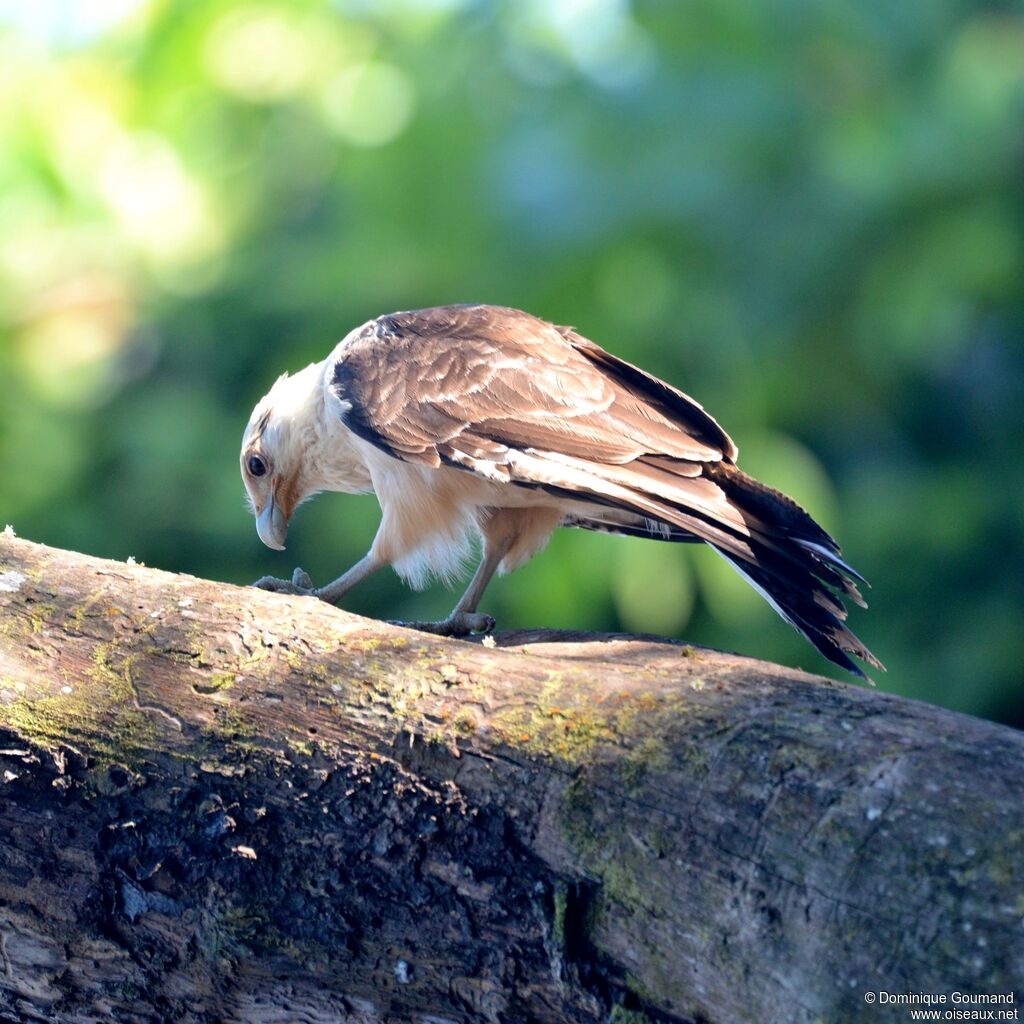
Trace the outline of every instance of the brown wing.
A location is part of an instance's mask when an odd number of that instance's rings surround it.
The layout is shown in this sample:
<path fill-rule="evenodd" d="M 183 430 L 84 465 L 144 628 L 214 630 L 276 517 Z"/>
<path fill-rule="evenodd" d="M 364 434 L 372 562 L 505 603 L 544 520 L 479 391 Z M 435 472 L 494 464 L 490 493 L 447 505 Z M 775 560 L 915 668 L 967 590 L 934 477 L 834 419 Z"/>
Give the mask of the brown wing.
<path fill-rule="evenodd" d="M 688 396 L 576 334 L 516 310 L 490 306 L 448 306 L 381 317 L 339 345 L 327 376 L 348 428 L 396 458 L 437 467 L 445 463 L 503 483 L 538 488 L 593 505 L 612 506 L 633 514 L 635 527 L 663 540 L 703 539 L 722 553 L 828 658 L 859 674 L 847 651 L 877 665 L 873 656 L 843 624 L 847 612 L 833 589 L 862 602 L 834 540 L 795 502 L 755 482 L 735 468 L 736 446 L 712 418 Z M 608 524 L 597 514 L 593 518 L 568 517 L 567 523 L 602 529 Z"/>
<path fill-rule="evenodd" d="M 344 418 L 349 428 L 396 457 L 435 466 L 467 457 L 499 461 L 508 449 L 551 451 L 605 465 L 623 465 L 647 454 L 700 463 L 734 458 L 736 449 L 729 438 L 695 401 L 570 331 L 513 309 L 481 305 L 442 307 L 381 317 L 337 350 L 331 380 L 334 393 L 347 407 Z"/>

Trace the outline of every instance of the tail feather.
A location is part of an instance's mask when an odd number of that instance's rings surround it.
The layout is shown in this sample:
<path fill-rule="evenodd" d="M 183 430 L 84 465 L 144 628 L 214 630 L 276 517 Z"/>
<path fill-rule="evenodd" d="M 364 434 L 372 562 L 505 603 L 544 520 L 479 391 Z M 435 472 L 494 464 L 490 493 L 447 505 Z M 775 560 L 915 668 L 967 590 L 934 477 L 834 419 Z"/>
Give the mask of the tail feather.
<path fill-rule="evenodd" d="M 829 660 L 864 678 L 864 674 L 848 655 L 852 654 L 868 664 L 884 672 L 884 666 L 845 624 L 847 613 L 840 594 L 862 607 L 868 607 L 856 583 L 867 585 L 867 581 L 843 559 L 838 544 L 801 506 L 787 496 L 758 482 L 730 464 L 712 466 L 709 476 L 719 483 L 727 497 L 743 512 L 751 512 L 768 527 L 772 542 L 766 550 L 755 543 L 756 560 L 751 562 L 726 555 L 731 564 L 771 601 L 778 611 Z"/>
<path fill-rule="evenodd" d="M 649 467 L 642 458 L 628 466 L 606 467 L 588 466 L 589 472 L 616 487 L 607 493 L 608 504 L 641 513 L 631 525 L 615 521 L 599 515 L 567 521 L 571 525 L 673 541 L 704 541 L 722 556 L 798 631 L 829 660 L 860 677 L 867 678 L 850 655 L 884 672 L 884 666 L 845 624 L 847 613 L 843 597 L 862 607 L 867 607 L 856 582 L 867 584 L 863 577 L 846 563 L 835 540 L 795 501 L 749 477 L 730 463 L 704 464 L 700 477 L 695 476 L 692 463 L 680 463 L 677 471 L 667 459 Z"/>
<path fill-rule="evenodd" d="M 723 555 L 737 571 L 769 601 L 778 613 L 799 632 L 827 659 L 862 678 L 868 678 L 861 669 L 848 655 L 853 655 L 883 672 L 885 667 L 863 643 L 844 623 L 846 613 L 840 602 L 820 589 L 806 589 L 806 581 L 795 577 L 785 578 L 761 566 L 743 562 L 727 555 Z"/>
<path fill-rule="evenodd" d="M 514 480 L 578 502 L 584 493 L 595 512 L 591 515 L 570 515 L 564 524 L 680 542 L 704 541 L 726 559 L 768 600 L 770 604 L 830 661 L 866 679 L 850 654 L 883 671 L 881 663 L 846 626 L 845 597 L 866 608 L 856 582 L 866 582 L 844 561 L 836 541 L 795 501 L 747 476 L 730 462 L 708 463 L 645 456 L 624 465 L 600 463 L 560 453 L 531 450 L 519 453 L 511 466 Z M 617 510 L 614 514 L 598 512 L 601 507 Z"/>
<path fill-rule="evenodd" d="M 840 586 L 847 595 L 861 608 L 869 607 L 853 579 L 870 588 L 868 581 L 839 557 L 838 552 L 829 552 L 820 545 L 795 537 L 794 541 L 805 549 L 811 552 L 812 556 L 821 564 L 831 568 L 839 582 L 832 584 Z"/>

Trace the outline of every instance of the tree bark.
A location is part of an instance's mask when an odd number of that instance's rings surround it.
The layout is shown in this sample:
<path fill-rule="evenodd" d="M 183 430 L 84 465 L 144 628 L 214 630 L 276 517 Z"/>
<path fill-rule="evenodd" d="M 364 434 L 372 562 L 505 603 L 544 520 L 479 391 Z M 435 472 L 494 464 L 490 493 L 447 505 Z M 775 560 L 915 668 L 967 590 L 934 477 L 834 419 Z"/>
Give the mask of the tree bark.
<path fill-rule="evenodd" d="M 497 647 L 440 639 L 351 615 L 309 599 L 285 597 L 50 549 L 6 536 L 0 542 L 0 1016 L 25 1021 L 338 1022 L 812 1022 L 909 1020 L 906 1007 L 865 1003 L 865 993 L 942 993 L 1019 997 L 1024 970 L 1024 837 L 1020 733 L 879 692 L 740 657 L 653 639 L 548 633 L 500 635 Z"/>

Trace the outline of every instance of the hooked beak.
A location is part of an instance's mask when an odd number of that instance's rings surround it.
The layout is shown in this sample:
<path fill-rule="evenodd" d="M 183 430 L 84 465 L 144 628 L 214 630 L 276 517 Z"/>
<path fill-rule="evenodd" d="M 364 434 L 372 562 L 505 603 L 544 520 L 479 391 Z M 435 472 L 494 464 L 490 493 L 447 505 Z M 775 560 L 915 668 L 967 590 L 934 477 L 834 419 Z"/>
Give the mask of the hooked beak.
<path fill-rule="evenodd" d="M 278 506 L 273 494 L 256 519 L 256 528 L 261 541 L 267 546 L 275 550 L 284 550 L 288 527 L 288 522 Z"/>

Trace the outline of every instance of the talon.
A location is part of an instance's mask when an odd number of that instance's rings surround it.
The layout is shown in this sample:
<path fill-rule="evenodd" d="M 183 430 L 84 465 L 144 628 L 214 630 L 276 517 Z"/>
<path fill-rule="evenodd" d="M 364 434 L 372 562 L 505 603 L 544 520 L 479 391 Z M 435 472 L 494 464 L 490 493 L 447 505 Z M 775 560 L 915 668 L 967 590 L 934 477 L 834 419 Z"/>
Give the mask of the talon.
<path fill-rule="evenodd" d="M 251 586 L 271 592 L 291 592 L 292 585 L 289 581 L 269 576 L 264 576 L 253 583 Z"/>
<path fill-rule="evenodd" d="M 317 596 L 312 588 L 310 579 L 301 569 L 297 569 L 293 575 L 292 581 L 268 576 L 260 578 L 252 586 L 271 592 L 296 596 Z M 308 582 L 310 587 L 305 586 L 303 581 Z"/>
<path fill-rule="evenodd" d="M 494 629 L 495 621 L 492 616 L 476 613 L 459 612 L 442 621 L 413 621 L 387 620 L 388 624 L 401 626 L 437 635 L 455 638 L 465 637 L 475 632 L 487 633 Z"/>
<path fill-rule="evenodd" d="M 464 625 L 468 627 L 467 632 L 490 633 L 495 627 L 496 623 L 494 618 L 490 615 L 478 613 L 464 614 L 462 617 Z"/>
<path fill-rule="evenodd" d="M 304 591 L 313 591 L 314 587 L 310 575 L 297 566 L 293 573 L 292 584 L 296 587 Z"/>

